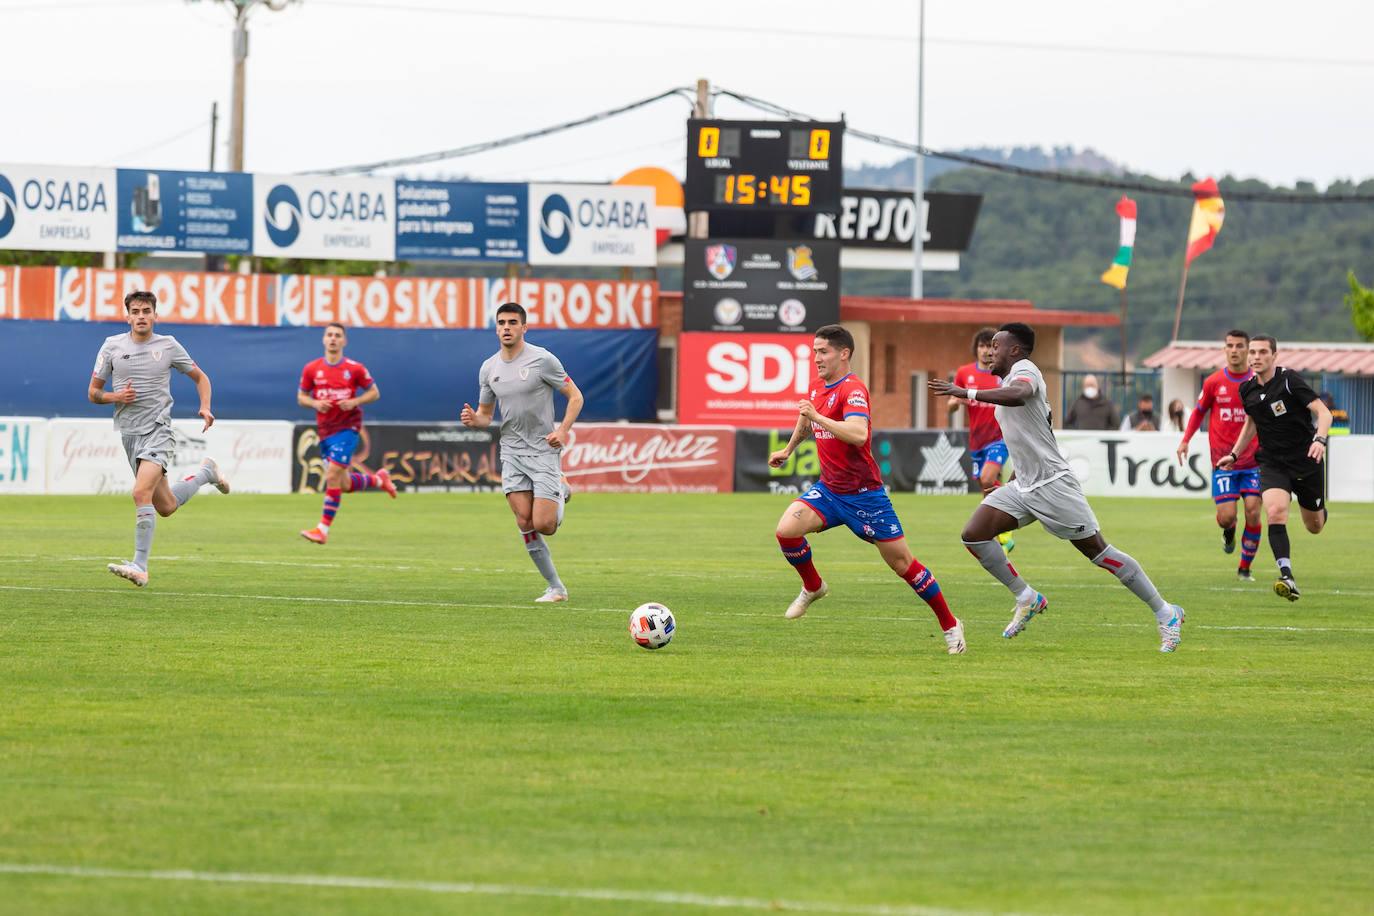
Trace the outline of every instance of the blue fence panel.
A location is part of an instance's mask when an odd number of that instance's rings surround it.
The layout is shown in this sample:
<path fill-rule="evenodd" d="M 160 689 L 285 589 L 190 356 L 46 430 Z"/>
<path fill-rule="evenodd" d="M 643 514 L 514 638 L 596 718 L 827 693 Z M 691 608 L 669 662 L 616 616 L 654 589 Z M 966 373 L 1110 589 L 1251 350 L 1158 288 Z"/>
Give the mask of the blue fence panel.
<path fill-rule="evenodd" d="M 382 398 L 364 409 L 368 419 L 417 422 L 456 419 L 464 401 L 477 405 L 479 365 L 500 347 L 492 329 L 462 330 L 352 329 L 345 354 L 364 363 L 377 380 Z M 204 326 L 166 323 L 157 330 L 175 336 L 210 377 L 214 386 L 213 410 L 222 419 L 301 419 L 307 414 L 294 401 L 303 365 L 322 354 L 322 328 Z M 6 371 L 0 393 L 0 415 L 110 417 L 112 407 L 90 404 L 86 392 L 97 352 L 104 339 L 125 327 L 117 323 L 14 321 L 0 322 L 0 356 Z M 656 420 L 658 330 L 654 329 L 602 331 L 530 329 L 526 339 L 557 354 L 585 397 L 582 420 Z M 188 381 L 173 379 L 174 418 L 195 415 L 195 389 Z"/>

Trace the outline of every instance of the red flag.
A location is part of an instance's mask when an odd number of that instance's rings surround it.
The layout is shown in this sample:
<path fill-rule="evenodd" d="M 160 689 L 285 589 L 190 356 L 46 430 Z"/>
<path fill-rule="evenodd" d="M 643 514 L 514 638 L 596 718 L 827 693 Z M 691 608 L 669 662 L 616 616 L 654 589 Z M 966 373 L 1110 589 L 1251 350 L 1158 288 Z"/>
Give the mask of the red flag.
<path fill-rule="evenodd" d="M 1192 215 L 1185 256 L 1185 266 L 1199 254 L 1211 248 L 1223 222 L 1224 216 L 1224 205 L 1215 181 L 1210 177 L 1193 184 L 1192 189 L 1195 196 L 1195 204 Z"/>

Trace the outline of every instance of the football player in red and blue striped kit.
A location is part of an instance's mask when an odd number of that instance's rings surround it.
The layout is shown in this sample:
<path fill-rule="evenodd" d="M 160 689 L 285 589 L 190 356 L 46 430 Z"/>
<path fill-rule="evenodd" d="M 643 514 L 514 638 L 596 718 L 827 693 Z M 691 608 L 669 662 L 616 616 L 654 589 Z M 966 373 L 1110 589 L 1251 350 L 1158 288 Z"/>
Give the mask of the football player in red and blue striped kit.
<path fill-rule="evenodd" d="M 785 557 L 802 578 L 802 591 L 786 610 L 786 618 L 800 618 L 811 604 L 828 594 L 828 587 L 816 571 L 806 535 L 843 524 L 859 537 L 876 545 L 882 558 L 933 610 L 944 633 L 949 654 L 963 654 L 966 649 L 962 623 L 952 615 L 932 573 L 912 556 L 871 452 L 871 419 L 869 391 L 849 369 L 854 343 L 851 333 L 838 324 L 818 328 L 812 345 L 818 376 L 807 397 L 798 402 L 799 417 L 789 444 L 769 456 L 769 466 L 780 467 L 806 437 L 814 432 L 821 469 L 820 480 L 788 507 L 777 524 L 776 536 Z"/>
<path fill-rule="evenodd" d="M 325 544 L 344 493 L 378 488 L 395 498 L 397 491 L 386 470 L 382 469 L 373 474 L 348 472 L 359 439 L 363 414 L 361 406 L 375 401 L 381 396 L 377 385 L 363 363 L 343 357 L 343 349 L 347 342 L 346 331 L 340 323 L 330 323 L 324 330 L 325 355 L 306 364 L 303 369 L 297 397 L 300 406 L 316 410 L 321 454 L 326 463 L 324 504 L 320 523 L 314 528 L 301 530 L 301 536 L 315 543 Z"/>

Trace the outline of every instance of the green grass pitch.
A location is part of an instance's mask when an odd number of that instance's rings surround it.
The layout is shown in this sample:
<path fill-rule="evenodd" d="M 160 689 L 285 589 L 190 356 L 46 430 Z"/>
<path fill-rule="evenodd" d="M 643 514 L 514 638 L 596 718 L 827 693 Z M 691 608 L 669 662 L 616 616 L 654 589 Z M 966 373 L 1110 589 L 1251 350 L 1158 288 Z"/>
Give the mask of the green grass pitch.
<path fill-rule="evenodd" d="M 973 498 L 894 496 L 913 551 L 936 575 L 968 634 L 969 654 L 950 658 L 931 613 L 866 545 L 840 530 L 810 537 L 831 595 L 796 622 L 781 617 L 800 584 L 772 537 L 786 497 L 578 495 L 550 548 L 573 599 L 566 605 L 534 605 L 542 588 L 502 499 L 494 494 L 346 495 L 329 545 L 313 546 L 295 533 L 318 520 L 319 497 L 205 494 L 158 526 L 149 588 L 135 589 L 103 568 L 132 550 L 133 507 L 126 497 L 0 497 L 0 914 L 177 913 L 664 913 L 779 911 L 875 914 L 1370 913 L 1374 900 L 1374 506 L 1337 506 L 1321 537 L 1290 525 L 1302 600 L 1293 606 L 1272 594 L 1272 556 L 1262 543 L 1256 584 L 1238 584 L 1206 501 L 1094 500 L 1107 540 L 1138 558 L 1164 595 L 1189 611 L 1179 652 L 1161 656 L 1153 615 L 1113 578 L 1037 527 L 1020 532 L 1012 562 L 1051 604 L 1016 640 L 999 638 L 1013 602 L 958 543 Z M 679 621 L 674 642 L 656 653 L 637 648 L 626 633 L 629 610 L 649 599 L 668 604 Z"/>

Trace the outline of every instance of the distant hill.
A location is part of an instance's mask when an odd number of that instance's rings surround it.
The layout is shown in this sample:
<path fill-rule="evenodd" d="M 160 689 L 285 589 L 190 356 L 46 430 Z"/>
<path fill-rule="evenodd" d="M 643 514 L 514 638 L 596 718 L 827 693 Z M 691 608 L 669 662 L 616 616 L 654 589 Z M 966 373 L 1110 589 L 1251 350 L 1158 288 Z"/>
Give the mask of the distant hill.
<path fill-rule="evenodd" d="M 1219 339 L 1231 326 L 1270 333 L 1282 341 L 1359 341 L 1343 303 L 1348 269 L 1367 283 L 1374 277 L 1374 204 L 1280 204 L 1227 200 L 1227 191 L 1276 191 L 1258 180 L 1217 179 L 1226 203 L 1225 222 L 1214 248 L 1195 259 L 1190 268 L 1180 338 Z M 1039 307 L 1118 312 L 1121 294 L 1099 281 L 1117 249 L 1119 220 L 1113 209 L 1121 193 L 964 167 L 945 171 L 930 180 L 929 189 L 981 193 L 983 202 L 970 250 L 963 255 L 958 273 L 927 272 L 925 294 L 932 297 L 1029 299 Z M 1185 198 L 1131 192 L 1138 205 L 1138 232 L 1127 292 L 1127 342 L 1133 359 L 1149 354 L 1167 342 L 1172 331 L 1192 202 Z M 847 270 L 843 283 L 846 294 L 905 295 L 909 290 L 909 273 Z M 1092 171 L 1125 174 L 1108 159 L 1090 151 L 983 151 L 1022 165 L 1073 160 L 1094 163 Z M 889 168 L 846 170 L 848 185 L 874 187 L 886 172 L 897 187 L 910 188 L 912 164 L 910 159 Z M 1358 185 L 1337 182 L 1327 191 L 1374 195 L 1374 179 Z M 1071 341 L 1100 332 L 1073 331 Z M 1109 349 L 1115 350 L 1117 331 L 1112 329 Z M 1124 175 L 1147 183 L 1159 179 Z M 1185 175 L 1177 181 L 1190 183 L 1198 179 Z"/>
<path fill-rule="evenodd" d="M 1060 147 L 1047 151 L 1040 147 L 1025 147 L 1003 148 L 981 147 L 949 151 L 987 161 L 1002 162 L 1026 168 L 1051 171 L 1073 171 L 1093 174 L 1124 175 L 1125 169 L 1092 149 L 1076 150 L 1071 147 Z M 845 186 L 855 188 L 908 189 L 913 188 L 914 168 L 913 158 L 909 157 L 889 166 L 864 166 L 845 169 Z M 940 175 L 968 167 L 960 162 L 927 156 L 924 166 L 925 181 L 930 182 Z"/>

